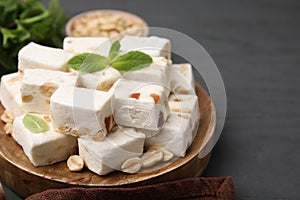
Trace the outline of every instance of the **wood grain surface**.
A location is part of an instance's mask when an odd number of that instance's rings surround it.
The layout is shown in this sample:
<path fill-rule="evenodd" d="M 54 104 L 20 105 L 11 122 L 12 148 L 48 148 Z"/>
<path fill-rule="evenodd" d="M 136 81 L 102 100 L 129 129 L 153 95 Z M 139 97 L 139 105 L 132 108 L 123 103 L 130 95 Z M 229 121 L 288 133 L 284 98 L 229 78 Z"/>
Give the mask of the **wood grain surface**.
<path fill-rule="evenodd" d="M 200 111 L 200 123 L 198 131 L 193 143 L 187 151 L 186 156 L 182 158 L 177 158 L 171 162 L 147 171 L 143 171 L 139 173 L 130 175 L 120 172 L 114 172 L 104 176 L 97 175 L 86 169 L 81 172 L 70 172 L 66 165 L 66 162 L 61 162 L 50 166 L 40 167 L 34 167 L 25 155 L 21 147 L 15 142 L 11 136 L 6 135 L 3 131 L 3 123 L 0 123 L 0 169 L 1 167 L 0 176 L 2 181 L 19 195 L 23 197 L 52 188 L 61 188 L 75 186 L 82 186 L 86 187 L 95 186 L 109 187 L 118 186 L 123 186 L 128 187 L 138 185 L 143 185 L 182 178 L 199 176 L 203 172 L 207 165 L 210 157 L 210 154 L 201 160 L 198 156 L 201 149 L 213 134 L 216 122 L 216 117 L 214 107 L 209 97 L 203 88 L 196 84 L 196 92 L 198 96 Z M 3 112 L 3 106 L 0 111 Z"/>
<path fill-rule="evenodd" d="M 0 184 L 0 200 L 5 200 L 5 196 L 3 188 L 1 182 Z"/>

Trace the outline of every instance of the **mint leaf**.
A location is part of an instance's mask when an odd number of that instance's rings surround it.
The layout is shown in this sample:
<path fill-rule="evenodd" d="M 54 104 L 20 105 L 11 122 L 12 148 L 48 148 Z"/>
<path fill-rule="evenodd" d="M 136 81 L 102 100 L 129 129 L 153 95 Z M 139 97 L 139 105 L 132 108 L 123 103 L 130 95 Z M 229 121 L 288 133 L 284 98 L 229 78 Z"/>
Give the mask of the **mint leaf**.
<path fill-rule="evenodd" d="M 58 47 L 62 47 L 62 42 L 64 38 L 64 35 L 63 35 L 61 30 L 63 29 L 64 25 L 67 21 L 64 10 L 60 7 L 59 2 L 59 0 L 51 0 L 49 3 L 49 10 L 51 17 L 51 22 L 52 22 L 50 27 L 51 33 L 50 37 L 48 36 L 49 41 L 50 39 L 50 44 L 51 44 Z"/>
<path fill-rule="evenodd" d="M 16 13 L 17 13 L 19 8 L 18 3 L 16 0 L 7 0 L 3 1 L 4 0 L 0 1 L 0 26 L 3 27 L 9 26 L 9 25 L 13 23 L 15 18 L 16 18 Z"/>
<path fill-rule="evenodd" d="M 20 49 L 32 41 L 39 44 L 52 47 L 62 47 L 64 36 L 62 30 L 67 20 L 64 11 L 59 4 L 59 0 L 49 0 L 48 8 L 45 7 L 40 0 L 0 0 L 0 76 L 4 74 L 13 72 L 17 70 L 17 56 Z"/>
<path fill-rule="evenodd" d="M 29 114 L 26 114 L 23 119 L 23 123 L 25 127 L 26 128 L 33 133 L 38 134 L 36 133 L 41 133 L 49 131 L 50 129 L 49 125 L 41 118 L 37 116 Z"/>
<path fill-rule="evenodd" d="M 120 52 L 120 48 L 121 46 L 119 41 L 117 41 L 113 43 L 110 49 L 109 53 L 108 58 L 110 62 L 114 60 L 118 55 Z"/>
<path fill-rule="evenodd" d="M 36 16 L 35 16 L 28 18 L 25 19 L 21 21 L 23 23 L 21 24 L 26 24 L 26 25 L 35 23 L 36 22 L 40 21 L 50 16 L 50 15 L 49 11 L 46 11 L 42 13 Z"/>
<path fill-rule="evenodd" d="M 115 41 L 112 45 L 110 49 L 109 54 L 107 58 L 103 56 L 97 54 L 91 53 L 83 53 L 73 57 L 68 61 L 67 66 L 77 71 L 86 72 L 90 73 L 101 70 L 105 68 L 109 65 L 120 71 L 138 70 L 148 66 L 152 63 L 152 58 L 148 55 L 142 52 L 138 51 L 132 51 L 120 56 L 117 55 L 120 53 L 120 48 L 121 46 L 119 41 Z"/>
<path fill-rule="evenodd" d="M 111 63 L 112 66 L 120 71 L 124 71 L 137 70 L 144 68 L 148 66 L 152 63 L 152 58 L 148 55 L 142 52 L 138 51 L 131 51 L 114 59 Z"/>
<path fill-rule="evenodd" d="M 73 57 L 68 61 L 67 66 L 77 71 L 84 72 L 88 72 L 90 73 L 104 69 L 109 63 L 108 59 L 105 57 L 97 54 L 91 53 L 83 53 Z"/>
<path fill-rule="evenodd" d="M 16 29 L 11 29 L 3 28 L 2 27 L 1 32 L 3 35 L 3 47 L 7 48 L 11 42 L 13 43 L 17 43 L 18 41 L 22 42 L 30 38 L 31 35 L 30 34 L 21 24 L 17 23 L 17 25 Z"/>

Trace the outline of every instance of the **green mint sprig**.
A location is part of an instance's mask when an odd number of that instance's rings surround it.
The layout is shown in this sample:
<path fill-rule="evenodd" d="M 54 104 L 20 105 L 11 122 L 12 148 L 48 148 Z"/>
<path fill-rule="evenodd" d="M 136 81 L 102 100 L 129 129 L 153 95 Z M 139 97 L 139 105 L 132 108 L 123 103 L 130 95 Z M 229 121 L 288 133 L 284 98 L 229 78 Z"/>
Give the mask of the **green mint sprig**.
<path fill-rule="evenodd" d="M 102 56 L 98 54 L 92 53 L 84 53 L 77 55 L 73 57 L 68 61 L 67 66 L 77 71 L 90 73 L 102 70 L 106 68 L 107 66 L 111 66 L 120 71 L 125 71 L 138 70 L 148 66 L 153 62 L 152 58 L 148 55 L 142 52 L 138 51 L 131 51 L 123 55 L 119 55 L 121 46 L 119 41 L 115 41 L 112 45 L 110 49 L 108 57 Z"/>
<path fill-rule="evenodd" d="M 23 119 L 23 123 L 26 129 L 27 129 L 31 132 L 37 134 L 37 133 L 41 133 L 49 131 L 50 129 L 49 125 L 41 118 L 37 116 L 29 114 L 26 114 Z"/>
<path fill-rule="evenodd" d="M 0 76 L 17 70 L 18 54 L 19 50 L 30 42 L 33 41 L 42 45 L 54 47 L 62 47 L 63 41 L 63 36 L 62 29 L 68 19 L 65 16 L 64 11 L 59 4 L 59 0 L 50 0 L 47 8 L 43 5 L 41 0 L 0 0 Z"/>

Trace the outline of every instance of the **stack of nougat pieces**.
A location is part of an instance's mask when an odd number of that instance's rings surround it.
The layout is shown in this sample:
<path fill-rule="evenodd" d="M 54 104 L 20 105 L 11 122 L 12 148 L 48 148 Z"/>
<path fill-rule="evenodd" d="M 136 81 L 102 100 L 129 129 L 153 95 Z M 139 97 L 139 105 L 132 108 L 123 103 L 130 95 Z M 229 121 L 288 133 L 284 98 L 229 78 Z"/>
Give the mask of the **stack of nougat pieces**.
<path fill-rule="evenodd" d="M 189 63 L 179 64 L 172 64 L 171 57 L 171 45 L 168 39 L 156 37 L 145 37 L 125 36 L 120 41 L 122 54 L 135 49 L 150 55 L 154 62 L 147 67 L 139 70 L 126 72 L 119 71 L 111 67 L 92 73 L 84 73 L 75 71 L 65 66 L 69 59 L 78 54 L 86 52 L 92 52 L 107 56 L 111 43 L 109 39 L 97 37 L 65 37 L 63 49 L 47 47 L 31 42 L 19 51 L 18 72 L 5 75 L 1 78 L 1 104 L 15 116 L 13 124 L 12 136 L 23 149 L 26 155 L 34 166 L 44 166 L 66 160 L 70 155 L 79 154 L 83 159 L 87 168 L 100 175 L 104 175 L 110 172 L 121 169 L 122 163 L 131 158 L 141 156 L 145 150 L 151 147 L 162 147 L 173 153 L 177 157 L 183 157 L 194 139 L 199 122 L 199 112 L 198 99 L 195 94 L 192 67 Z M 29 113 L 41 118 L 51 127 L 47 132 L 34 134 L 24 126 L 23 117 Z"/>

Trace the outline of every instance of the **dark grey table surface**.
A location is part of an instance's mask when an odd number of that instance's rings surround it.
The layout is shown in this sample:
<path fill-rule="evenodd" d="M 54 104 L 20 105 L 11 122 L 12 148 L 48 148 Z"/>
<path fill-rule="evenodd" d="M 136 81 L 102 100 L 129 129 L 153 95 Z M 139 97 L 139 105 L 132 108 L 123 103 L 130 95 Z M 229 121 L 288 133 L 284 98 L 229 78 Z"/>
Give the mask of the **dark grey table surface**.
<path fill-rule="evenodd" d="M 225 1 L 209 0 L 111 0 L 107 1 L 101 0 L 65 0 L 60 2 L 69 17 L 83 11 L 95 9 L 120 9 L 132 12 L 141 16 L 152 26 L 171 28 L 187 34 L 199 42 L 210 54 L 216 63 L 223 77 L 227 93 L 228 107 L 226 122 L 221 136 L 213 151 L 210 163 L 204 174 L 205 177 L 232 176 L 235 186 L 237 199 L 253 200 L 262 199 L 300 199 L 299 189 L 300 183 L 300 81 L 300 0 L 229 0 Z M 6 187 L 5 187 L 7 199 L 20 199 Z"/>

